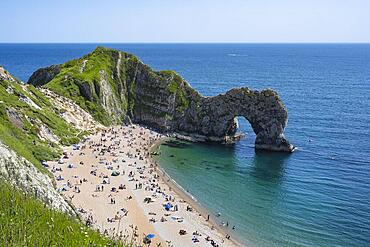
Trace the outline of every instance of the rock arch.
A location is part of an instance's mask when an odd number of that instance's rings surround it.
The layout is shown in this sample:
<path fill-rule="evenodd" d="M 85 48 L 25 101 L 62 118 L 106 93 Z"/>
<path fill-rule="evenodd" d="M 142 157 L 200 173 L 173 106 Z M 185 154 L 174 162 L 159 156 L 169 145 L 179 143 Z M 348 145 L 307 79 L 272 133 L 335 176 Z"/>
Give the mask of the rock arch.
<path fill-rule="evenodd" d="M 227 142 L 232 141 L 235 137 L 237 126 L 236 117 L 241 116 L 245 118 L 250 124 L 256 135 L 255 148 L 265 150 L 291 152 L 295 149 L 284 136 L 284 130 L 286 126 L 288 118 L 287 110 L 275 91 L 268 89 L 260 91 L 254 91 L 247 88 L 238 88 L 213 97 L 203 97 L 198 104 L 197 109 L 189 109 L 189 112 L 196 111 L 197 119 L 192 119 L 190 127 L 186 126 L 180 126 L 179 131 L 192 132 L 200 137 L 204 136 L 205 139 L 210 141 Z"/>

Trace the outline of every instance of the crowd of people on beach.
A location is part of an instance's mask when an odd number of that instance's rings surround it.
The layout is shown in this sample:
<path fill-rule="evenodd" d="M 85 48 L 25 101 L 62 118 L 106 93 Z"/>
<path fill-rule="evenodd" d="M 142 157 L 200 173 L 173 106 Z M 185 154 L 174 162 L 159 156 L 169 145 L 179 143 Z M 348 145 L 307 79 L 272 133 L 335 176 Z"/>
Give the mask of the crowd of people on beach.
<path fill-rule="evenodd" d="M 180 211 L 184 214 L 200 214 L 195 211 L 192 206 L 183 200 L 171 190 L 168 184 L 163 183 L 161 179 L 163 175 L 155 162 L 150 159 L 150 148 L 153 143 L 161 138 L 160 134 L 151 131 L 147 134 L 148 130 L 138 126 L 121 126 L 103 130 L 95 134 L 98 138 L 86 138 L 81 144 L 73 146 L 72 150 L 63 154 L 63 161 L 55 162 L 51 170 L 55 175 L 59 191 L 67 195 L 70 201 L 74 203 L 75 198 L 84 192 L 84 186 L 93 186 L 94 189 L 90 195 L 98 204 L 104 201 L 102 197 L 107 194 L 106 204 L 113 206 L 106 209 L 112 211 L 111 216 L 107 217 L 105 222 L 101 222 L 98 213 L 85 206 L 78 205 L 78 211 L 83 217 L 87 226 L 92 226 L 103 233 L 122 240 L 136 242 L 142 242 L 140 235 L 141 229 L 136 225 L 130 224 L 128 228 L 123 228 L 125 221 L 127 227 L 128 215 L 135 214 L 124 206 L 133 199 L 138 200 L 137 196 L 139 192 L 146 195 L 140 204 L 144 206 L 144 212 L 146 205 L 161 203 L 161 211 L 149 212 L 147 218 L 149 224 L 165 224 L 169 222 L 175 222 L 179 224 L 178 236 L 188 236 L 188 230 L 181 228 L 181 223 L 187 219 L 174 215 Z M 206 243 L 211 246 L 223 246 L 226 241 L 230 240 L 230 235 L 215 239 L 211 236 L 200 233 L 201 229 L 196 229 L 191 236 L 192 244 Z M 209 216 L 204 220 L 204 225 L 209 225 L 213 229 Z M 166 239 L 166 246 L 173 246 L 173 241 Z M 159 240 L 154 241 L 159 247 L 165 243 Z M 153 241 L 144 236 L 143 241 L 147 243 Z M 85 169 L 86 173 L 81 172 L 77 174 L 76 169 Z M 117 202 L 125 193 L 124 202 Z M 69 161 L 74 160 L 74 164 Z M 230 241 L 228 246 L 232 246 Z"/>

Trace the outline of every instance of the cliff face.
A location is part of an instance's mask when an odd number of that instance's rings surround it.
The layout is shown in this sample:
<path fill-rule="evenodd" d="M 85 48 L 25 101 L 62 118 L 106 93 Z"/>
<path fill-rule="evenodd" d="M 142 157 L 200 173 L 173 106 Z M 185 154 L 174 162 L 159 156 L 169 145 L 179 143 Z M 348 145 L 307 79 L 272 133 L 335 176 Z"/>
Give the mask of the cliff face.
<path fill-rule="evenodd" d="M 58 191 L 54 189 L 52 179 L 47 175 L 41 172 L 32 164 L 24 158 L 18 155 L 13 151 L 11 150 L 0 141 L 0 180 L 4 179 L 17 188 L 21 188 L 25 192 L 38 198 L 52 208 L 68 213 L 70 215 L 76 215 L 75 212 L 59 193 Z"/>
<path fill-rule="evenodd" d="M 255 145 L 257 149 L 292 152 L 293 148 L 285 138 L 283 133 L 287 122 L 288 116 L 285 106 L 273 90 L 253 91 L 247 88 L 232 89 L 224 94 L 212 97 L 204 97 L 192 88 L 186 81 L 173 71 L 154 71 L 134 56 L 120 51 L 99 47 L 91 53 L 81 58 L 63 64 L 37 70 L 31 77 L 29 83 L 46 88 L 73 100 L 84 109 L 91 113 L 95 119 L 106 125 L 128 121 L 143 124 L 164 131 L 176 133 L 185 136 L 190 136 L 194 139 L 206 141 L 228 142 L 234 138 L 236 131 L 236 116 L 243 116 L 249 121 L 256 135 Z"/>
<path fill-rule="evenodd" d="M 43 83 L 48 82 L 54 78 L 59 72 L 60 74 L 60 69 L 61 69 L 59 65 L 52 65 L 52 66 L 45 68 L 41 69 L 36 72 L 30 77 L 28 82 L 33 85 L 36 86 L 41 86 L 37 83 Z"/>

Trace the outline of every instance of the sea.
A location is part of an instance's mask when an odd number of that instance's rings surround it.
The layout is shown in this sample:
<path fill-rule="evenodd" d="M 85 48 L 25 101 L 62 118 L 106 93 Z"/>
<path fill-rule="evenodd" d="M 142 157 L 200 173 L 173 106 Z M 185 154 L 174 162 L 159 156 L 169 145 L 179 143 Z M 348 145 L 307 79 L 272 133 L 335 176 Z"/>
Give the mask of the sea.
<path fill-rule="evenodd" d="M 355 247 L 370 246 L 370 44 L 0 44 L 0 64 L 21 80 L 27 81 L 32 72 L 41 67 L 64 62 L 90 52 L 98 45 L 119 49 L 136 55 L 145 63 L 157 70 L 175 70 L 203 95 L 214 96 L 235 87 L 248 87 L 259 90 L 269 87 L 277 91 L 288 110 L 289 120 L 284 134 L 297 149 L 293 154 L 256 152 L 254 148 L 255 135 L 247 120 L 239 117 L 239 130 L 245 137 L 234 145 L 225 145 L 193 143 L 171 140 L 164 143 L 159 147 L 160 154 L 156 158 L 162 167 L 181 187 L 192 195 L 219 223 L 245 246 L 311 246 L 332 246 Z"/>

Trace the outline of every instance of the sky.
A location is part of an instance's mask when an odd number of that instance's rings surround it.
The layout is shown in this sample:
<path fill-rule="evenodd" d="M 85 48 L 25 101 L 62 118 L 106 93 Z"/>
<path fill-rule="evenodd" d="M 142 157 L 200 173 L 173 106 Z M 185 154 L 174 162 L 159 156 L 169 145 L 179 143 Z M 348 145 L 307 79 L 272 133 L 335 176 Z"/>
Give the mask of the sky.
<path fill-rule="evenodd" d="M 370 43 L 370 0 L 218 0 L 78 0 L 1 0 L 0 9 L 0 42 L 5 43 L 70 43 L 91 42 L 143 43 L 202 42 L 281 43 L 309 43 L 313 42 L 346 43 Z"/>

